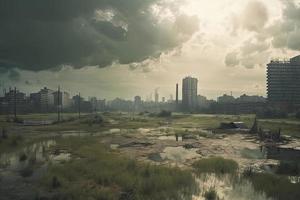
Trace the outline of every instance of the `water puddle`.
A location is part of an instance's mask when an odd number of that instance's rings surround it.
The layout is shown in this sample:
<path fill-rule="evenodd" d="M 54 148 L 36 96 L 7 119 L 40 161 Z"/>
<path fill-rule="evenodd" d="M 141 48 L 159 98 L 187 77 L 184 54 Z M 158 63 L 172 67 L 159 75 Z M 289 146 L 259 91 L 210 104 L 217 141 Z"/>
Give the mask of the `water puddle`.
<path fill-rule="evenodd" d="M 264 146 L 266 147 L 262 147 L 262 153 L 263 151 L 266 155 L 267 159 L 281 160 L 290 161 L 300 161 L 300 150 L 296 149 L 288 148 L 283 148 L 275 146 Z"/>
<path fill-rule="evenodd" d="M 246 148 L 242 150 L 241 149 L 241 154 L 243 158 L 252 159 L 265 159 L 266 157 L 265 152 L 262 151 L 262 149 L 252 149 Z"/>
<path fill-rule="evenodd" d="M 179 146 L 181 147 L 166 147 L 162 153 L 160 153 L 161 158 L 163 159 L 170 160 L 178 162 L 184 162 L 188 160 L 190 160 L 201 157 L 197 152 L 197 149 L 187 149 L 183 147 Z"/>
<path fill-rule="evenodd" d="M 110 144 L 110 148 L 113 150 L 114 150 L 118 149 L 120 145 L 118 144 Z"/>
<path fill-rule="evenodd" d="M 47 141 L 42 141 L 26 147 L 18 151 L 9 153 L 4 153 L 0 154 L 0 172 L 14 172 L 12 173 L 18 172 L 29 167 L 37 166 L 37 165 L 41 166 L 50 162 L 57 163 L 70 160 L 71 158 L 71 154 L 62 150 L 55 150 L 54 152 L 50 152 L 51 147 L 56 145 L 56 140 L 49 140 Z"/>
<path fill-rule="evenodd" d="M 164 140 L 179 141 L 183 141 L 183 140 L 182 136 L 175 137 L 177 136 L 175 135 L 168 135 L 164 136 L 158 136 L 157 139 L 160 140 Z"/>
<path fill-rule="evenodd" d="M 155 162 L 163 162 L 164 160 L 159 153 L 153 153 L 148 155 L 148 159 Z"/>
<path fill-rule="evenodd" d="M 242 157 L 250 159 L 268 159 L 277 160 L 282 161 L 280 160 L 291 161 L 300 161 L 300 150 L 298 149 L 288 148 L 284 148 L 276 146 L 261 146 L 261 147 L 254 149 L 244 148 L 246 149 L 241 150 L 241 153 Z"/>

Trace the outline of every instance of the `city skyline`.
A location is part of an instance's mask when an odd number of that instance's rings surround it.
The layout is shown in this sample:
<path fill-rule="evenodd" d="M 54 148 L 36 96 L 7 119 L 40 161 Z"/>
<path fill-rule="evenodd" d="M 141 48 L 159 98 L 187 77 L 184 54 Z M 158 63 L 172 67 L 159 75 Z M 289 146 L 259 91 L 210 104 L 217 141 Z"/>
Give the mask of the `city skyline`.
<path fill-rule="evenodd" d="M 1 87 L 15 86 L 28 93 L 43 87 L 56 88 L 58 84 L 74 94 L 81 91 L 84 96 L 96 96 L 111 99 L 118 97 L 128 99 L 137 94 L 143 97 L 150 95 L 155 88 L 160 87 L 160 95 L 167 97 L 173 92 L 173 83 L 180 82 L 181 78 L 190 75 L 199 78 L 199 93 L 211 99 L 215 99 L 221 94 L 233 92 L 234 97 L 244 94 L 261 95 L 266 96 L 266 80 L 265 75 L 266 65 L 272 57 L 293 57 L 299 54 L 300 47 L 298 43 L 299 39 L 299 1 L 265 0 L 253 0 L 237 1 L 233 0 L 217 1 L 190 0 L 180 1 L 152 0 L 136 6 L 130 1 L 124 3 L 127 7 L 143 10 L 145 14 L 142 18 L 136 11 L 125 13 L 119 5 L 87 5 L 87 10 L 76 9 L 77 16 L 82 20 L 71 20 L 76 17 L 72 11 L 64 13 L 69 17 L 63 19 L 64 28 L 56 24 L 50 24 L 48 19 L 59 20 L 50 15 L 38 19 L 51 29 L 53 36 L 49 42 L 46 36 L 47 31 L 31 20 L 37 17 L 35 11 L 26 6 L 27 11 L 32 11 L 32 16 L 22 16 L 22 12 L 12 15 L 3 10 L 3 21 L 20 20 L 25 23 L 31 30 L 24 30 L 24 26 L 4 27 L 0 40 L 5 42 L 0 49 L 7 53 L 0 56 L 0 71 Z M 16 34 L 24 32 L 26 36 L 20 40 L 13 40 L 12 37 L 19 38 Z M 55 5 L 52 11 L 62 17 L 66 17 L 58 13 L 66 7 L 55 10 Z M 12 47 L 19 47 L 19 53 L 11 51 Z M 24 45 L 32 43 L 38 43 L 39 45 Z M 81 51 L 82 47 L 86 47 L 85 52 Z M 123 16 L 123 22 L 117 16 Z M 40 37 L 30 37 L 38 34 Z M 142 24 L 149 24 L 145 28 Z M 72 27 L 81 32 L 74 31 Z M 97 45 L 102 43 L 106 46 Z"/>

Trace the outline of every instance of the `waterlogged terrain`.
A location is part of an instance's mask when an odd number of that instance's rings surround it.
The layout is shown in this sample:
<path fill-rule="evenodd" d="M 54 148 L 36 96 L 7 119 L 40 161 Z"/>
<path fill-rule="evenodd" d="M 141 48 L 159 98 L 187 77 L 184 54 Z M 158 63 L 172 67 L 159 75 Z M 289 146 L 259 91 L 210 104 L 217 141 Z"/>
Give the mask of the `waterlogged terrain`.
<path fill-rule="evenodd" d="M 300 173 L 299 161 L 300 155 L 300 140 L 294 137 L 289 137 L 285 142 L 271 145 L 260 142 L 256 136 L 243 132 L 218 133 L 214 130 L 219 122 L 237 119 L 241 116 L 179 115 L 165 118 L 152 116 L 134 116 L 124 113 L 104 113 L 100 116 L 87 115 L 79 119 L 67 120 L 63 123 L 46 126 L 23 126 L 2 121 L 0 126 L 5 127 L 5 134 L 1 136 L 0 149 L 0 199 L 120 199 L 189 199 L 193 200 L 208 199 L 223 199 L 228 200 L 249 199 L 299 199 L 300 185 L 299 181 Z M 251 116 L 243 116 L 244 121 L 250 121 Z M 278 186 L 269 187 L 275 181 Z"/>

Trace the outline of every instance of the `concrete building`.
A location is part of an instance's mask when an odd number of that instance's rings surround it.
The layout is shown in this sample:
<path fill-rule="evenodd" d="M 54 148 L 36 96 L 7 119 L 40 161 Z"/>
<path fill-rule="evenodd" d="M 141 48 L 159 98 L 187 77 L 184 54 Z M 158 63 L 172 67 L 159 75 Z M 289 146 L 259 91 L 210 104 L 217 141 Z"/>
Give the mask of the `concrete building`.
<path fill-rule="evenodd" d="M 300 55 L 288 60 L 272 60 L 267 66 L 267 85 L 268 103 L 281 107 L 286 108 L 292 109 L 300 107 Z"/>
<path fill-rule="evenodd" d="M 142 98 L 139 96 L 135 96 L 134 98 L 134 102 L 135 106 L 141 106 L 142 102 Z"/>
<path fill-rule="evenodd" d="M 208 100 L 205 96 L 199 95 L 197 97 L 198 105 L 199 109 L 208 109 L 210 106 L 214 101 L 212 100 Z"/>
<path fill-rule="evenodd" d="M 246 102 L 250 103 L 248 102 L 258 102 L 256 103 L 260 102 L 262 103 L 266 102 L 266 99 L 264 97 L 256 95 L 249 96 L 249 95 L 244 94 L 242 95 L 238 98 L 235 100 L 240 103 Z"/>
<path fill-rule="evenodd" d="M 182 105 L 184 109 L 186 109 L 190 110 L 196 107 L 197 107 L 197 94 L 198 80 L 195 78 L 190 77 L 186 77 L 185 79 L 184 77 L 182 84 Z"/>
<path fill-rule="evenodd" d="M 50 89 L 49 89 L 46 87 L 45 87 L 39 91 L 39 104 L 41 111 L 46 112 L 48 112 L 54 105 L 54 94 L 53 96 L 54 91 Z"/>
<path fill-rule="evenodd" d="M 220 103 L 231 103 L 235 102 L 236 99 L 232 96 L 230 95 L 224 94 L 224 95 L 217 98 L 217 102 Z"/>
<path fill-rule="evenodd" d="M 134 110 L 136 111 L 141 110 L 142 106 L 142 98 L 139 96 L 135 96 L 134 99 Z"/>
<path fill-rule="evenodd" d="M 6 111 L 6 113 L 14 113 L 14 109 L 19 110 L 24 108 L 22 108 L 26 103 L 26 97 L 25 93 L 23 93 L 17 90 L 13 89 L 10 88 L 8 92 L 5 92 L 5 94 L 2 100 L 2 103 L 5 108 L 6 109 L 1 109 Z"/>
<path fill-rule="evenodd" d="M 55 106 L 59 105 L 63 107 L 61 108 L 69 108 L 71 106 L 72 102 L 70 98 L 70 94 L 66 92 L 61 92 L 60 90 L 59 94 L 59 98 L 58 95 L 58 91 L 54 91 L 56 92 L 53 92 L 54 100 L 54 104 Z"/>

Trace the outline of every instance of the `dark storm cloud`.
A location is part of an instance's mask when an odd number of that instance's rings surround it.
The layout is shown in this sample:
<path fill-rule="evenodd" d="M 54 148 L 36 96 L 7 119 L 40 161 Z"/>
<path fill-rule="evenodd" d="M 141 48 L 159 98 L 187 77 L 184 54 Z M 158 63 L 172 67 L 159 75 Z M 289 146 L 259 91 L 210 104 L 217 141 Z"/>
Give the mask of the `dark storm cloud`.
<path fill-rule="evenodd" d="M 36 71 L 57 69 L 58 66 L 66 65 L 70 65 L 77 69 L 87 65 L 97 65 L 100 67 L 104 67 L 116 62 L 123 64 L 136 62 L 140 62 L 150 57 L 157 57 L 163 52 L 173 49 L 189 39 L 198 29 L 198 21 L 193 17 L 178 14 L 174 14 L 175 21 L 164 20 L 159 21 L 153 13 L 152 6 L 160 3 L 164 0 L 25 0 L 0 0 L 0 67 L 10 71 L 13 68 Z M 168 4 L 159 4 L 165 6 Z"/>
<path fill-rule="evenodd" d="M 20 73 L 14 69 L 10 70 L 9 69 L 8 78 L 14 81 L 19 81 L 20 79 Z"/>

